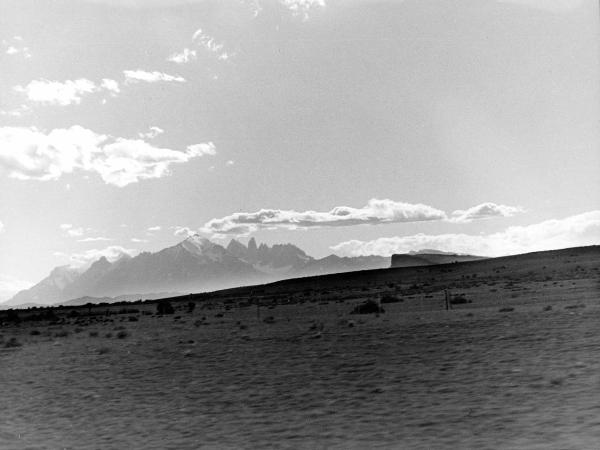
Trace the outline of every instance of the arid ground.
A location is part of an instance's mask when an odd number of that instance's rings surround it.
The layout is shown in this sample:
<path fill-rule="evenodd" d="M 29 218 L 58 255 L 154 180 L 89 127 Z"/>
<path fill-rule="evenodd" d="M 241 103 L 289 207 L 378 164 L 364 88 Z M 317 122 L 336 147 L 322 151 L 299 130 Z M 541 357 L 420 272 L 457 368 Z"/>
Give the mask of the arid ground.
<path fill-rule="evenodd" d="M 189 299 L 171 300 L 175 313 L 158 315 L 156 302 L 58 309 L 43 320 L 27 320 L 36 311 L 18 311 L 20 323 L 1 315 L 0 342 L 0 449 L 126 449 L 249 448 L 500 448 L 512 449 L 597 448 L 600 438 L 600 248 L 591 247 L 494 260 L 420 268 L 391 269 L 291 282 L 192 297 L 195 308 L 190 312 Z M 381 300 L 386 313 L 353 315 L 351 309 L 370 298 Z M 446 312 L 444 289 L 449 289 L 455 304 Z"/>

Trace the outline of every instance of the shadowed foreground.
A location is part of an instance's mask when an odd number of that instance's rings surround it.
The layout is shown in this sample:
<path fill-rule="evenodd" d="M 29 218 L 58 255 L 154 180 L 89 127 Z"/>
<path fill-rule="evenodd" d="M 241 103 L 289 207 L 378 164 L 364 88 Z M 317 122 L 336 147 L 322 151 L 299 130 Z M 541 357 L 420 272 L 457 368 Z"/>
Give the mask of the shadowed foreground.
<path fill-rule="evenodd" d="M 600 410 L 595 393 L 600 387 L 600 308 L 590 299 L 575 304 L 562 301 L 529 304 L 504 313 L 494 306 L 446 311 L 402 311 L 402 304 L 386 304 L 386 315 L 348 316 L 349 303 L 303 304 L 264 309 L 261 316 L 272 315 L 276 323 L 257 322 L 255 308 L 201 310 L 177 316 L 138 315 L 138 321 L 97 322 L 82 329 L 72 325 L 3 327 L 4 342 L 12 335 L 23 346 L 0 349 L 0 448 L 8 448 L 242 448 L 281 447 L 298 448 L 466 448 L 593 448 L 600 440 Z"/>

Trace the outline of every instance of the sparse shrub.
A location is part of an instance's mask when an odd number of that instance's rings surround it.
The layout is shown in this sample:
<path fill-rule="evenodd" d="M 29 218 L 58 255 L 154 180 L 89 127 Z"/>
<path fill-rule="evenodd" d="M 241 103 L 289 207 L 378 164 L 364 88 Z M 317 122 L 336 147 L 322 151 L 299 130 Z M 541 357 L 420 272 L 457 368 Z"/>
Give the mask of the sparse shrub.
<path fill-rule="evenodd" d="M 272 316 L 268 316 L 262 321 L 265 323 L 270 324 L 274 324 L 275 322 L 275 318 Z"/>
<path fill-rule="evenodd" d="M 191 301 L 187 303 L 187 312 L 191 314 L 194 310 L 196 306 L 196 303 Z"/>
<path fill-rule="evenodd" d="M 54 337 L 65 337 L 69 336 L 69 332 L 66 330 L 58 330 L 54 335 Z"/>
<path fill-rule="evenodd" d="M 504 307 L 500 309 L 499 308 L 499 312 L 510 312 L 514 311 L 514 308 L 512 307 Z"/>
<path fill-rule="evenodd" d="M 402 302 L 403 300 L 402 298 L 395 296 L 387 294 L 382 296 L 380 302 L 384 304 L 387 303 L 393 303 Z"/>
<path fill-rule="evenodd" d="M 105 354 L 109 352 L 109 348 L 107 347 L 102 347 L 98 349 L 98 353 L 101 355 Z"/>
<path fill-rule="evenodd" d="M 471 303 L 471 301 L 466 298 L 465 294 L 458 294 L 451 297 L 450 302 L 453 305 L 460 304 L 464 304 Z"/>
<path fill-rule="evenodd" d="M 553 309 L 551 305 L 548 305 L 544 307 L 543 310 L 544 311 L 551 311 Z"/>
<path fill-rule="evenodd" d="M 367 314 L 380 313 L 384 313 L 385 311 L 376 301 L 372 300 L 368 300 L 360 304 L 355 307 L 349 314 Z"/>
<path fill-rule="evenodd" d="M 81 331 L 85 331 L 83 330 L 85 329 L 78 327 L 74 329 L 74 333 L 76 333 L 77 334 L 83 332 Z"/>
<path fill-rule="evenodd" d="M 139 319 L 135 316 L 129 316 L 128 319 L 129 322 L 137 322 L 138 320 Z"/>
<path fill-rule="evenodd" d="M 162 300 L 158 302 L 157 307 L 157 314 L 162 315 L 170 314 L 174 314 L 174 309 L 170 303 L 171 302 L 164 300 Z"/>
<path fill-rule="evenodd" d="M 109 332 L 105 334 L 105 337 L 108 338 L 112 338 L 112 334 L 113 333 Z"/>
<path fill-rule="evenodd" d="M 22 346 L 22 342 L 21 344 L 15 337 L 11 337 L 8 341 L 5 342 L 4 347 L 7 348 L 13 348 Z"/>
<path fill-rule="evenodd" d="M 114 331 L 125 330 L 126 328 L 125 326 L 121 325 L 117 326 L 114 329 Z"/>
<path fill-rule="evenodd" d="M 126 330 L 122 330 L 118 332 L 116 336 L 119 339 L 125 339 L 129 335 L 127 331 Z"/>
<path fill-rule="evenodd" d="M 99 335 L 98 331 L 90 331 L 89 333 L 89 337 L 97 337 Z"/>
<path fill-rule="evenodd" d="M 33 336 L 37 336 L 41 334 L 42 333 L 38 330 L 36 329 L 32 329 L 34 330 L 31 330 L 29 334 Z"/>

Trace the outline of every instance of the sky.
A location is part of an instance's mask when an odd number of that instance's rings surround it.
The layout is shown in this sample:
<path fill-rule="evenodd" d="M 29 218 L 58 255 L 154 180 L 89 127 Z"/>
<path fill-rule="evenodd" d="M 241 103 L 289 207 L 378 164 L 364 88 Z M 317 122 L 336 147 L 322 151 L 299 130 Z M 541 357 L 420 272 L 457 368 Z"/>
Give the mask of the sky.
<path fill-rule="evenodd" d="M 596 0 L 401 0 L 218 0 L 2 0 L 0 12 L 0 301 L 44 278 L 56 265 L 84 266 L 103 254 L 113 260 L 125 252 L 156 251 L 198 233 L 224 245 L 232 238 L 270 243 L 291 242 L 317 258 L 333 253 L 343 256 L 396 253 L 427 248 L 492 256 L 600 243 L 600 14 Z"/>

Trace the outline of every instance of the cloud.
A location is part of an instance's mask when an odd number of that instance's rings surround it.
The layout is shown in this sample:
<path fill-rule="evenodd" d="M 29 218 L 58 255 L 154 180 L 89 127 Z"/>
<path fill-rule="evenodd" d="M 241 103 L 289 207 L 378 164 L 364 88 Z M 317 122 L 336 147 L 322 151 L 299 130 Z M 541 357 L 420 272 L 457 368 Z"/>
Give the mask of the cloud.
<path fill-rule="evenodd" d="M 30 288 L 34 283 L 24 280 L 8 275 L 4 274 L 0 274 L 0 302 L 7 300 L 19 291 Z"/>
<path fill-rule="evenodd" d="M 23 38 L 20 36 L 14 36 L 6 40 L 1 40 L 3 50 L 4 48 L 4 53 L 10 56 L 20 56 L 25 59 L 31 58 L 31 54 L 29 48 L 23 45 Z"/>
<path fill-rule="evenodd" d="M 227 160 L 225 164 L 228 166 L 231 166 L 235 164 L 235 161 L 231 160 Z"/>
<path fill-rule="evenodd" d="M 146 229 L 148 230 L 146 231 L 151 233 L 160 231 L 163 228 L 160 226 L 153 226 Z"/>
<path fill-rule="evenodd" d="M 91 242 L 108 241 L 112 241 L 113 239 L 105 237 L 88 237 L 86 238 L 85 238 L 77 240 L 77 242 L 83 242 L 81 243 Z"/>
<path fill-rule="evenodd" d="M 187 147 L 187 150 L 196 156 L 210 155 L 213 156 L 216 154 L 216 149 L 213 143 L 201 143 L 199 144 L 194 144 Z"/>
<path fill-rule="evenodd" d="M 125 255 L 132 256 L 136 255 L 136 251 L 132 249 L 128 249 L 121 246 L 109 246 L 102 249 L 93 249 L 80 253 L 66 254 L 62 252 L 55 252 L 54 256 L 68 259 L 69 262 L 72 267 L 84 267 L 92 263 L 102 257 L 106 257 L 110 262 L 114 262 Z"/>
<path fill-rule="evenodd" d="M 65 234 L 66 235 L 72 237 L 82 237 L 85 232 L 84 228 L 80 227 L 75 227 L 71 224 L 67 223 L 63 223 L 59 227 Z M 88 229 L 88 231 L 92 231 L 90 230 Z"/>
<path fill-rule="evenodd" d="M 170 227 L 170 229 L 174 230 L 174 235 L 177 236 L 183 236 L 187 237 L 192 236 L 197 233 L 196 232 L 189 228 L 184 226 L 173 226 L 175 227 Z"/>
<path fill-rule="evenodd" d="M 556 13 L 568 12 L 578 8 L 584 4 L 584 0 L 497 0 L 501 3 L 512 3 L 527 7 L 546 11 Z"/>
<path fill-rule="evenodd" d="M 216 55 L 217 59 L 223 61 L 230 58 L 231 54 L 224 50 L 225 44 L 217 42 L 215 38 L 206 33 L 200 28 L 193 33 L 191 41 L 191 45 L 197 48 Z M 197 50 L 186 47 L 179 52 L 173 53 L 166 60 L 180 64 L 188 63 L 197 59 L 198 54 Z"/>
<path fill-rule="evenodd" d="M 167 59 L 169 61 L 174 62 L 178 64 L 182 64 L 187 63 L 191 61 L 196 60 L 197 54 L 196 50 L 191 50 L 188 48 L 184 48 L 181 52 L 170 55 Z"/>
<path fill-rule="evenodd" d="M 120 92 L 118 82 L 111 79 L 102 79 L 101 83 L 97 84 L 90 80 L 83 78 L 75 80 L 67 80 L 62 82 L 43 79 L 30 81 L 26 86 L 17 85 L 13 90 L 25 94 L 29 101 L 38 103 L 65 106 L 73 104 L 80 104 L 83 96 L 105 91 L 110 93 L 113 96 Z"/>
<path fill-rule="evenodd" d="M 143 138 L 152 139 L 161 134 L 164 133 L 164 130 L 156 126 L 150 126 L 147 132 L 143 133 L 139 133 L 138 136 L 143 139 Z"/>
<path fill-rule="evenodd" d="M 162 81 L 167 82 L 187 82 L 183 77 L 176 75 L 172 75 L 156 71 L 150 72 L 138 69 L 139 70 L 124 70 L 123 73 L 125 77 L 127 83 L 131 83 L 146 82 L 150 83 Z"/>
<path fill-rule="evenodd" d="M 326 6 L 325 0 L 280 0 L 281 4 L 291 11 L 294 16 L 299 16 L 304 20 L 308 20 L 312 11 L 316 9 L 323 8 Z"/>
<path fill-rule="evenodd" d="M 535 224 L 524 226 L 512 226 L 501 232 L 484 235 L 452 234 L 429 235 L 423 234 L 382 238 L 369 241 L 352 240 L 339 243 L 329 248 L 341 255 L 351 256 L 368 255 L 378 255 L 387 256 L 397 253 L 403 253 L 425 249 L 435 249 L 443 251 L 490 256 L 500 256 L 527 252 L 600 244 L 600 209 L 560 219 L 554 219 Z"/>
<path fill-rule="evenodd" d="M 146 179 L 165 177 L 169 174 L 171 165 L 184 163 L 196 157 L 214 154 L 215 150 L 213 143 L 196 144 L 184 151 L 179 151 L 156 147 L 142 140 L 106 136 L 76 125 L 66 129 L 55 129 L 47 133 L 29 127 L 0 127 L 0 168 L 4 168 L 12 178 L 23 180 L 55 180 L 66 174 L 78 171 L 97 173 L 105 183 L 120 187 Z"/>
<path fill-rule="evenodd" d="M 4 225 L 2 221 L 0 221 L 0 232 L 1 234 L 4 230 Z"/>
<path fill-rule="evenodd" d="M 146 239 L 134 238 L 131 238 L 131 242 L 136 243 L 145 243 L 150 242 Z"/>
<path fill-rule="evenodd" d="M 202 233 L 245 235 L 261 229 L 272 229 L 276 228 L 301 229 L 320 227 L 334 227 L 366 224 L 373 225 L 378 224 L 442 220 L 447 217 L 445 212 L 423 204 L 413 204 L 397 202 L 390 200 L 371 199 L 366 206 L 359 208 L 340 206 L 326 212 L 265 209 L 250 213 L 240 212 L 218 219 L 212 219 L 201 228 Z"/>
<path fill-rule="evenodd" d="M 496 217 L 510 217 L 525 211 L 523 208 L 504 205 L 499 205 L 491 202 L 487 202 L 470 208 L 466 210 L 457 210 L 452 212 L 452 216 L 449 221 L 457 223 L 467 223 L 477 219 L 482 219 Z"/>

